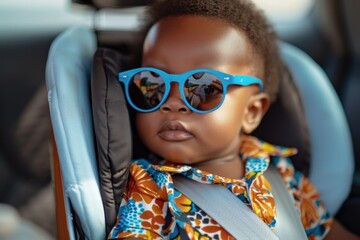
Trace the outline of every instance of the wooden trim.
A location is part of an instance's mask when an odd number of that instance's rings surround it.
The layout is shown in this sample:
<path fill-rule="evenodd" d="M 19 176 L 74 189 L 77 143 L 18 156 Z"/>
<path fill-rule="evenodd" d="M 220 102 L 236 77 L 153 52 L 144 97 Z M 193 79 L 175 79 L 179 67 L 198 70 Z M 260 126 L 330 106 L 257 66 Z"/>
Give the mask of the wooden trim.
<path fill-rule="evenodd" d="M 51 141 L 51 155 L 52 169 L 54 188 L 55 200 L 55 204 L 56 208 L 55 209 L 56 219 L 57 239 L 60 240 L 70 240 L 65 207 L 64 195 L 61 170 L 59 158 L 57 149 L 53 133 L 52 132 Z"/>

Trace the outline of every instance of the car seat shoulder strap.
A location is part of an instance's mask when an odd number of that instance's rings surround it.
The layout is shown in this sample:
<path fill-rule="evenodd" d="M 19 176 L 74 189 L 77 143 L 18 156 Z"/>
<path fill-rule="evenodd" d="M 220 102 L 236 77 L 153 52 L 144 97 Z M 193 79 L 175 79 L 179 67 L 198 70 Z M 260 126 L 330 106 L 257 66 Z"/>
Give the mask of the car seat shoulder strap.
<path fill-rule="evenodd" d="M 304 229 L 294 205 L 294 199 L 290 194 L 282 178 L 274 166 L 270 165 L 268 169 L 264 174 L 272 187 L 272 191 L 276 202 L 277 220 L 275 231 L 276 235 L 272 232 L 266 224 L 241 201 L 227 189 L 221 186 L 200 183 L 189 179 L 181 175 L 173 175 L 174 185 L 176 189 L 183 193 L 202 209 L 219 223 L 226 230 L 237 239 L 285 239 L 302 240 L 307 239 Z M 240 218 L 237 216 L 244 216 Z"/>
<path fill-rule="evenodd" d="M 200 183 L 189 179 L 182 175 L 173 175 L 174 187 L 184 194 L 216 221 L 236 239 L 253 240 L 264 240 L 262 239 L 272 240 L 279 239 L 261 219 L 241 201 L 226 188 L 222 186 Z"/>
<path fill-rule="evenodd" d="M 268 168 L 264 173 L 265 178 L 267 179 L 270 184 L 272 188 L 272 193 L 274 197 L 276 205 L 277 219 L 275 230 L 276 235 L 281 239 L 285 239 L 300 240 L 308 239 L 305 233 L 304 228 L 300 220 L 300 217 L 295 208 L 294 201 L 293 197 L 288 190 L 282 178 L 279 173 L 276 169 L 276 167 L 270 164 Z"/>

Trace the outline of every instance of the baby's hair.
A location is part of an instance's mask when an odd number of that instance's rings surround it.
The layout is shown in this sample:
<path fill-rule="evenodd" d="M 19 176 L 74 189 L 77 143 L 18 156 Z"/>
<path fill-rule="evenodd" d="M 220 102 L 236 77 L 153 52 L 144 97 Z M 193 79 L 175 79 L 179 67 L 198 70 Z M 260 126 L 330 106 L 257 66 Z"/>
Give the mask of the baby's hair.
<path fill-rule="evenodd" d="M 259 62 L 259 66 L 263 66 L 263 76 L 260 76 L 264 83 L 264 91 L 270 95 L 271 101 L 275 100 L 281 75 L 282 63 L 279 56 L 277 45 L 277 36 L 268 22 L 262 11 L 256 8 L 254 4 L 249 0 L 164 0 L 160 0 L 148 8 L 145 18 L 145 25 L 143 28 L 145 34 L 156 23 L 162 19 L 170 16 L 193 15 L 204 16 L 222 20 L 230 24 L 238 29 L 246 35 L 256 54 L 256 58 Z"/>

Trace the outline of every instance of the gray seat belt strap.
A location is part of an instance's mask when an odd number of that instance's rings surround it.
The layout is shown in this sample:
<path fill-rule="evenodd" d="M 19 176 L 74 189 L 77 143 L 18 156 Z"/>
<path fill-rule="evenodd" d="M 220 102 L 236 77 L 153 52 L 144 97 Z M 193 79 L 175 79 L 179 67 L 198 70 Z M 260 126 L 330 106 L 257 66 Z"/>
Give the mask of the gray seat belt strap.
<path fill-rule="evenodd" d="M 240 200 L 225 187 L 211 184 L 204 184 L 189 179 L 181 175 L 173 175 L 174 187 L 191 199 L 191 200 L 216 221 L 236 239 L 253 240 L 274 240 L 279 239 L 261 219 Z"/>
<path fill-rule="evenodd" d="M 277 217 L 277 221 L 275 229 L 275 232 L 280 239 L 283 240 L 289 239 L 296 240 L 301 240 L 308 239 L 306 235 L 298 213 L 296 211 L 294 204 L 294 199 L 290 194 L 284 182 L 279 173 L 274 165 L 269 165 L 268 169 L 264 173 L 265 178 L 267 179 L 270 184 L 272 188 L 272 193 L 274 197 L 276 205 Z"/>

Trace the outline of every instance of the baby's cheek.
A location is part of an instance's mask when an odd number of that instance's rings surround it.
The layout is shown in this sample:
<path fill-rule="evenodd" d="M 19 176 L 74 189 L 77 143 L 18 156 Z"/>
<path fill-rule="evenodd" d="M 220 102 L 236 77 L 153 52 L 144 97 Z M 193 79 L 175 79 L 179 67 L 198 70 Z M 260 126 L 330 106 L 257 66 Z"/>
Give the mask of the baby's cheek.
<path fill-rule="evenodd" d="M 145 145 L 148 145 L 151 139 L 153 139 L 155 136 L 156 131 L 155 130 L 155 123 L 151 113 L 138 113 L 137 112 L 135 121 L 136 123 L 136 131 L 139 138 Z"/>

